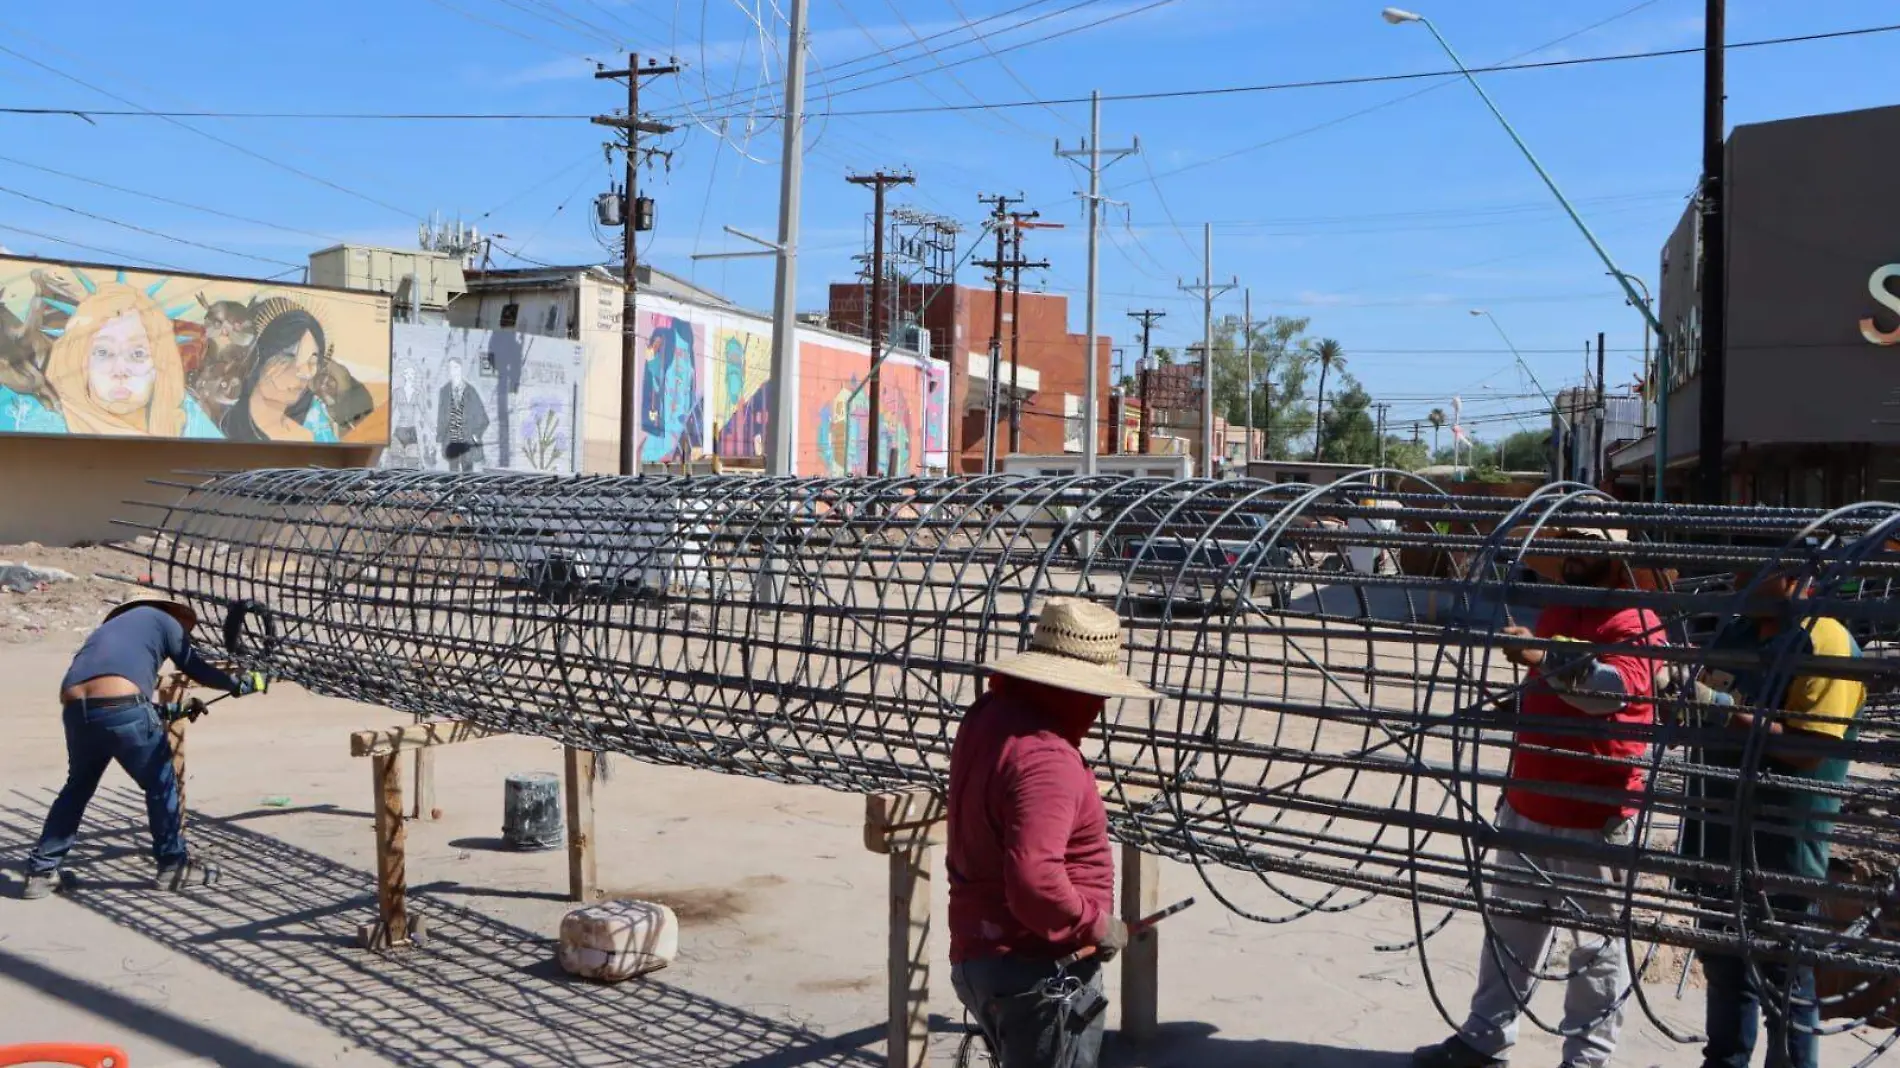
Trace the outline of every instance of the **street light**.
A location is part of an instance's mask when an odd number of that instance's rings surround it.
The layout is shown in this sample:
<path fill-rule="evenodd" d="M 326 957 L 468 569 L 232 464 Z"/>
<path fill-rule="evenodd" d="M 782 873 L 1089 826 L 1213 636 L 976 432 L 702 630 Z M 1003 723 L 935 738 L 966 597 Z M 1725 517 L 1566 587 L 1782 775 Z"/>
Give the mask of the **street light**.
<path fill-rule="evenodd" d="M 1637 307 L 1658 335 L 1663 333 L 1660 323 L 1646 304 L 1640 302 L 1627 274 L 1621 271 L 1543 166 L 1432 21 L 1423 15 L 1394 7 L 1387 7 L 1381 13 L 1385 21 L 1393 25 L 1419 23 L 1426 27 L 1496 118 L 1612 274 L 1618 280 L 1632 305 Z"/>
<path fill-rule="evenodd" d="M 1488 319 L 1511 352 L 1516 362 L 1547 402 L 1554 417 L 1564 426 L 1567 432 L 1571 430 L 1571 424 L 1559 410 L 1555 401 L 1537 378 L 1502 327 L 1491 313 L 1484 309 L 1470 309 L 1469 314 L 1474 317 L 1482 317 Z"/>

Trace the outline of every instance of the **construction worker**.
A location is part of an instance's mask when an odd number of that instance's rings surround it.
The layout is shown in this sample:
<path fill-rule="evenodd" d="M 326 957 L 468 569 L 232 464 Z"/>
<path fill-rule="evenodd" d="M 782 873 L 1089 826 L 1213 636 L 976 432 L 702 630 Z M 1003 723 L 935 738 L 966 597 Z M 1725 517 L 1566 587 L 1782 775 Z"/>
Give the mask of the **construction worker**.
<path fill-rule="evenodd" d="M 152 698 L 164 660 L 198 683 L 239 696 L 265 689 L 265 677 L 253 671 L 235 679 L 206 661 L 192 646 L 188 636 L 198 619 L 189 605 L 150 597 L 130 600 L 112 609 L 75 654 L 60 688 L 69 767 L 66 782 L 52 806 L 40 838 L 27 862 L 23 898 L 40 899 L 69 884 L 60 867 L 74 843 L 87 807 L 109 763 L 116 761 L 145 792 L 159 888 L 176 890 L 217 881 L 217 866 L 190 858 L 183 836 L 180 796 L 164 721 Z"/>
<path fill-rule="evenodd" d="M 1049 600 L 1038 618 L 1029 652 L 989 664 L 988 690 L 968 709 L 953 747 L 948 798 L 949 918 L 953 985 L 966 1009 L 977 1019 L 1000 1068 L 1094 1068 L 1102 1040 L 1101 965 L 1127 944 L 1128 928 L 1112 911 L 1114 869 L 1105 809 L 1096 782 L 1080 751 L 1080 743 L 1112 697 L 1154 701 L 1161 696 L 1118 671 L 1123 629 L 1115 612 L 1084 600 Z M 1092 955 L 1064 969 L 1060 959 L 1086 948 Z"/>
<path fill-rule="evenodd" d="M 1808 583 L 1793 564 L 1761 569 L 1743 569 L 1737 576 L 1738 588 L 1748 592 L 1745 611 L 1726 624 L 1711 646 L 1718 650 L 1768 650 L 1773 656 L 1747 669 L 1706 670 L 1697 683 L 1698 698 L 1716 707 L 1718 719 L 1736 732 L 1733 743 L 1704 748 L 1705 763 L 1827 787 L 1843 785 L 1851 762 L 1826 743 L 1854 741 L 1867 694 L 1862 682 L 1819 674 L 1797 675 L 1775 669 L 1776 660 L 1814 656 L 1858 659 L 1862 650 L 1838 620 L 1802 614 Z M 1750 963 L 1737 956 L 1708 953 L 1701 958 L 1707 987 L 1704 1068 L 1747 1068 L 1765 1015 L 1770 1045 L 1765 1059 L 1770 1068 L 1818 1068 L 1819 1010 L 1813 966 L 1766 959 Z M 1721 818 L 1696 822 L 1702 859 L 1754 869 L 1823 881 L 1829 878 L 1830 837 L 1841 803 L 1839 794 L 1754 782 L 1749 802 L 1752 850 L 1737 850 L 1732 820 L 1742 818 L 1733 779 L 1709 777 L 1702 780 L 1703 795 Z M 1783 924 L 1811 923 L 1817 904 L 1811 897 L 1785 891 L 1768 893 L 1766 905 Z M 1749 731 L 1763 734 L 1757 756 L 1743 769 Z M 1781 550 L 1777 540 L 1748 539 L 1754 544 Z M 1768 919 L 1767 911 L 1754 908 L 1756 922 Z M 1758 890 L 1745 884 L 1743 891 L 1758 900 Z"/>
<path fill-rule="evenodd" d="M 1534 630 L 1512 625 L 1502 630 L 1504 657 L 1527 670 L 1509 776 L 1496 819 L 1496 829 L 1594 845 L 1630 846 L 1644 782 L 1645 742 L 1627 734 L 1653 724 L 1657 660 L 1624 652 L 1594 654 L 1592 646 L 1658 644 L 1662 633 L 1656 615 L 1644 609 L 1553 605 L 1541 611 Z M 1468 1017 L 1455 1035 L 1413 1053 L 1414 1068 L 1479 1068 L 1503 1065 L 1516 1040 L 1519 1017 L 1561 923 L 1503 915 L 1490 916 Z M 1611 1061 L 1630 983 L 1625 948 L 1609 937 L 1579 934 L 1568 962 L 1564 1017 L 1563 1068 L 1597 1068 Z M 1614 891 L 1625 873 L 1604 861 L 1500 846 L 1490 854 L 1487 898 L 1603 917 L 1615 915 Z M 1577 554 L 1562 559 L 1561 581 L 1568 586 L 1614 589 L 1631 585 L 1628 564 L 1605 554 Z M 1566 539 L 1618 543 L 1627 540 L 1621 531 L 1582 529 L 1553 532 Z M 1532 638 L 1559 643 L 1556 647 L 1525 644 Z M 1561 646 L 1577 642 L 1574 654 Z"/>

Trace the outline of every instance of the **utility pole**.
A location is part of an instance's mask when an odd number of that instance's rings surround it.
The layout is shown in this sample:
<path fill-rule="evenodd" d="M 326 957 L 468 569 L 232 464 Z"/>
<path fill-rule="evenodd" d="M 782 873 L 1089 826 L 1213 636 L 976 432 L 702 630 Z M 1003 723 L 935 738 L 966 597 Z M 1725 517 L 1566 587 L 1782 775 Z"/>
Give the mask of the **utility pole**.
<path fill-rule="evenodd" d="M 774 323 L 770 365 L 773 399 L 768 421 L 767 475 L 788 476 L 795 472 L 799 355 L 796 337 L 796 261 L 802 172 L 808 0 L 790 0 L 785 63 L 785 99 L 779 220 L 775 252 Z"/>
<path fill-rule="evenodd" d="M 1034 222 L 1041 216 L 1038 211 L 1010 213 L 1013 247 L 1009 265 L 1011 271 L 1010 386 L 1009 452 L 1013 454 L 1022 452 L 1021 438 L 1022 394 L 1019 383 L 1020 361 L 1020 318 L 1021 276 L 1025 267 L 1045 269 L 1050 265 L 1047 261 L 1030 262 L 1023 259 L 1024 231 L 1030 229 L 1061 229 L 1061 224 Z"/>
<path fill-rule="evenodd" d="M 1056 156 L 1066 158 L 1087 157 L 1090 188 L 1085 196 L 1088 219 L 1087 254 L 1087 290 L 1085 320 L 1085 365 L 1084 388 L 1086 396 L 1083 412 L 1083 475 L 1096 474 L 1099 445 L 1098 415 L 1100 389 L 1096 334 L 1099 255 L 1099 223 L 1103 199 L 1100 189 L 1104 150 L 1100 146 L 1101 104 L 1099 91 L 1092 91 L 1090 136 L 1079 150 L 1063 150 L 1060 139 L 1056 142 Z M 1130 148 L 1107 150 L 1110 164 L 1140 151 L 1139 139 L 1135 138 Z"/>
<path fill-rule="evenodd" d="M 1215 456 L 1212 395 L 1214 383 L 1214 364 L 1212 338 L 1212 305 L 1215 298 L 1238 287 L 1237 278 L 1225 284 L 1212 284 L 1212 224 L 1207 222 L 1204 226 L 1204 275 L 1193 285 L 1179 283 L 1179 289 L 1202 297 L 1203 305 L 1202 386 L 1202 477 L 1209 478 L 1213 476 Z"/>
<path fill-rule="evenodd" d="M 1141 355 L 1137 373 L 1139 400 L 1141 408 L 1139 417 L 1138 448 L 1141 455 L 1149 455 L 1151 444 L 1152 411 L 1150 401 L 1149 381 L 1151 374 L 1149 365 L 1151 329 L 1155 321 L 1165 317 L 1166 312 L 1150 309 L 1127 313 L 1129 317 L 1139 320 L 1141 324 Z"/>
<path fill-rule="evenodd" d="M 995 259 L 988 261 L 977 261 L 977 265 L 991 269 L 993 285 L 993 325 L 989 351 L 989 366 L 985 420 L 986 425 L 984 463 L 984 474 L 994 474 L 997 470 L 997 453 L 996 440 L 1000 389 L 1004 271 L 1007 261 L 1006 257 L 1008 233 L 1006 227 L 1010 205 L 1022 202 L 1023 198 L 999 194 L 987 197 L 979 195 L 978 201 L 992 205 L 991 224 L 996 243 Z"/>
<path fill-rule="evenodd" d="M 1247 436 L 1245 453 L 1246 461 L 1250 465 L 1255 459 L 1254 439 L 1255 435 L 1254 402 L 1255 383 L 1254 374 L 1252 334 L 1253 325 L 1251 311 L 1251 291 L 1249 287 L 1243 290 L 1243 342 L 1245 347 L 1247 406 Z"/>
<path fill-rule="evenodd" d="M 1699 201 L 1701 228 L 1701 367 L 1699 477 L 1701 500 L 1707 504 L 1725 504 L 1726 332 L 1725 91 L 1725 0 L 1706 0 L 1703 173 Z"/>
<path fill-rule="evenodd" d="M 876 478 L 879 471 L 881 396 L 879 372 L 886 330 L 885 322 L 884 263 L 885 196 L 887 187 L 914 183 L 914 175 L 879 171 L 869 175 L 852 175 L 847 177 L 848 183 L 872 187 L 874 198 L 870 301 L 871 305 L 869 321 L 870 362 L 866 380 L 868 395 L 865 475 Z"/>
<path fill-rule="evenodd" d="M 591 122 L 623 131 L 625 166 L 623 200 L 620 212 L 623 232 L 623 290 L 621 336 L 621 385 L 619 403 L 619 474 L 630 475 L 638 473 L 637 365 L 638 343 L 636 315 L 637 268 L 637 235 L 652 228 L 651 201 L 637 196 L 637 174 L 640 161 L 639 134 L 665 134 L 675 127 L 642 119 L 639 106 L 639 89 L 643 78 L 677 72 L 679 68 L 671 63 L 663 66 L 650 59 L 643 69 L 636 54 L 629 54 L 627 70 L 596 69 L 596 80 L 625 79 L 628 92 L 625 116 L 594 116 Z"/>
<path fill-rule="evenodd" d="M 1606 457 L 1604 452 L 1607 409 L 1605 350 L 1605 334 L 1599 331 L 1596 343 L 1596 406 L 1598 415 L 1593 449 L 1595 458 L 1593 465 L 1594 484 L 1601 485 L 1603 481 Z"/>

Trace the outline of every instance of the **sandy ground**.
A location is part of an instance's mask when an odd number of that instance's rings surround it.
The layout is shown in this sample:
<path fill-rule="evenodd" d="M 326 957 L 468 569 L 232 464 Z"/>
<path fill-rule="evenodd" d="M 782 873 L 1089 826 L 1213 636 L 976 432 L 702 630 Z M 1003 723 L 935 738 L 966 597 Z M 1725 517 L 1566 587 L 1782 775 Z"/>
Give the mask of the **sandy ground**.
<path fill-rule="evenodd" d="M 149 870 L 142 800 L 120 772 L 110 771 L 74 861 L 86 884 L 71 897 L 22 903 L 11 873 L 0 891 L 0 1043 L 57 1039 L 119 1042 L 135 1066 L 438 1065 L 869 1066 L 883 1064 L 885 860 L 863 850 L 859 797 L 616 760 L 598 795 L 602 884 L 673 904 L 683 916 L 682 960 L 659 975 L 608 988 L 569 981 L 552 965 L 552 940 L 566 906 L 564 854 L 499 850 L 503 776 L 560 768 L 559 748 L 538 739 L 500 738 L 440 750 L 437 821 L 409 825 L 411 898 L 433 927 L 428 946 L 388 958 L 354 949 L 355 927 L 373 913 L 370 765 L 346 755 L 350 730 L 399 722 L 392 713 L 279 688 L 268 695 L 222 704 L 191 730 L 188 786 L 193 847 L 223 862 L 226 882 L 215 892 L 163 896 L 142 887 Z M 1395 901 L 1277 926 L 1247 922 L 1220 906 L 1191 869 L 1165 865 L 1163 900 L 1197 893 L 1202 904 L 1167 923 L 1162 954 L 1164 1039 L 1140 1051 L 1110 1041 L 1109 1064 L 1199 1067 L 1401 1068 L 1407 1050 L 1445 1035 L 1417 955 L 1375 950 L 1410 936 L 1411 911 Z M 36 641 L 0 645 L 0 774 L 11 787 L 0 799 L 0 846 L 10 867 L 27 851 L 64 769 L 53 690 L 79 633 L 47 627 Z M 1461 917 L 1433 941 L 1431 977 L 1451 1006 L 1468 997 L 1477 947 L 1477 922 Z M 1627 1027 L 1620 1065 L 1690 1066 L 1699 1059 L 1639 1017 Z M 961 1019 L 939 943 L 930 996 L 942 1033 L 933 1063 L 946 1064 Z M 1228 873 L 1216 880 L 1249 907 L 1281 915 L 1286 907 L 1252 880 Z M 1661 1011 L 1682 1030 L 1694 1030 L 1700 1004 L 1675 1000 L 1673 980 L 1648 989 Z M 1516 1064 L 1557 1065 L 1558 1043 L 1528 1028 Z M 1857 1036 L 1830 1040 L 1825 1063 L 1848 1066 L 1866 1051 Z M 1556 1013 L 1561 994 L 1544 990 L 1538 1007 Z"/>

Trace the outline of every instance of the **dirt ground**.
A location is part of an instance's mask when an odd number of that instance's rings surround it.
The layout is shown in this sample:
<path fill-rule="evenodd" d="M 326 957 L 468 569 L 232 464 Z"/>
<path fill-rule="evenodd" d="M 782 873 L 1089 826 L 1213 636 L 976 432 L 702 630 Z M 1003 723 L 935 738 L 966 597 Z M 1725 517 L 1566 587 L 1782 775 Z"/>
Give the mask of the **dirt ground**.
<path fill-rule="evenodd" d="M 108 1041 L 126 1046 L 134 1066 L 608 1065 L 793 1067 L 883 1065 L 886 860 L 863 849 L 861 798 L 616 759 L 597 797 L 602 885 L 676 906 L 683 922 L 680 962 L 655 976 L 608 988 L 567 980 L 551 962 L 565 886 L 564 854 L 503 852 L 499 842 L 504 775 L 560 769 L 559 748 L 535 738 L 497 738 L 439 750 L 437 800 L 444 818 L 409 824 L 411 902 L 431 923 L 427 946 L 389 957 L 354 948 L 355 927 L 374 911 L 370 765 L 347 755 L 348 732 L 401 721 L 386 710 L 313 697 L 289 687 L 222 705 L 190 729 L 188 794 L 193 848 L 222 862 L 226 882 L 217 890 L 162 896 L 143 887 L 149 868 L 142 801 L 120 771 L 109 772 L 73 862 L 85 883 L 70 897 L 23 903 L 12 870 L 31 844 L 64 768 L 54 686 L 85 626 L 118 591 L 88 578 L 50 595 L 6 595 L 0 619 L 21 612 L 40 625 L 0 644 L 0 774 L 11 787 L 0 801 L 0 847 L 9 870 L 0 891 L 0 1044 L 36 1040 Z M 1411 910 L 1390 900 L 1282 925 L 1252 924 L 1220 905 L 1191 868 L 1164 864 L 1163 901 L 1195 893 L 1201 902 L 1163 929 L 1162 1041 L 1139 1051 L 1110 1040 L 1110 1065 L 1403 1068 L 1407 1050 L 1446 1034 L 1417 955 L 1375 949 L 1411 937 Z M 1471 989 L 1478 925 L 1460 918 L 1433 940 L 1429 981 L 1455 1011 Z M 1619 1065 L 1690 1066 L 1699 1059 L 1638 1016 L 1627 1025 Z M 929 986 L 940 1035 L 934 1063 L 946 1065 L 961 1018 L 939 941 Z M 119 554 L 0 551 L 80 573 L 128 568 Z M 1676 1001 L 1673 977 L 1649 987 L 1650 998 L 1678 1029 L 1692 1032 L 1701 1015 L 1695 991 Z M 1286 906 L 1250 878 L 1221 872 L 1214 881 L 1245 907 L 1278 915 Z M 1516 1064 L 1556 1065 L 1558 1043 L 1528 1027 Z M 1855 1035 L 1829 1041 L 1826 1064 L 1848 1066 L 1866 1051 Z M 1555 1015 L 1562 995 L 1544 990 L 1537 1006 Z"/>

